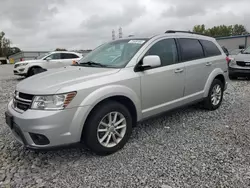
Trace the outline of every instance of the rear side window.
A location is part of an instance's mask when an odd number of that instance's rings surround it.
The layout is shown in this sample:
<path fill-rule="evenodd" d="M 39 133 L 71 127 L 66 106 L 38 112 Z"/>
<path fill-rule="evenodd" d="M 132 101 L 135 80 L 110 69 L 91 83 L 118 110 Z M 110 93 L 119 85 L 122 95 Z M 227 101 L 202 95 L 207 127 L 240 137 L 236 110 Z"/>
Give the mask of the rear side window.
<path fill-rule="evenodd" d="M 217 55 L 221 55 L 221 53 L 217 46 L 212 42 L 210 41 L 204 40 L 200 40 L 201 43 L 204 49 L 206 57 L 217 56 Z"/>
<path fill-rule="evenodd" d="M 77 55 L 69 53 L 63 53 L 62 55 L 62 59 L 70 59 L 79 58 Z"/>
<path fill-rule="evenodd" d="M 204 56 L 203 48 L 202 47 L 200 43 L 197 39 L 188 39 L 182 38 L 184 39 L 178 39 L 180 46 L 182 54 L 182 61 L 189 61 L 203 58 Z"/>
<path fill-rule="evenodd" d="M 178 62 L 178 56 L 176 44 L 174 39 L 164 39 L 154 44 L 149 50 L 146 54 L 147 55 L 157 55 L 160 57 L 162 66 L 165 66 L 174 64 Z"/>

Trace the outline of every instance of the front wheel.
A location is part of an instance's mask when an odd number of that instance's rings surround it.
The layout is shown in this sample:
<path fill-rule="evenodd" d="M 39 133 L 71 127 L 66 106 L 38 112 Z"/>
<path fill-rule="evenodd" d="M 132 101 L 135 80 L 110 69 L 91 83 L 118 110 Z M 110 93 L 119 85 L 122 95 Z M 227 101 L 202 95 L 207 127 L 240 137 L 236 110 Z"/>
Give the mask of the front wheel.
<path fill-rule="evenodd" d="M 38 67 L 35 67 L 31 68 L 28 72 L 27 77 L 29 77 L 42 72 L 44 71 L 42 68 Z"/>
<path fill-rule="evenodd" d="M 212 82 L 209 92 L 209 93 L 205 100 L 204 101 L 204 107 L 209 110 L 215 110 L 219 108 L 221 104 L 223 98 L 224 86 L 222 82 L 220 80 L 216 79 Z"/>
<path fill-rule="evenodd" d="M 109 101 L 97 106 L 92 112 L 85 125 L 82 136 L 82 140 L 89 149 L 96 153 L 100 155 L 106 155 L 111 154 L 117 151 L 122 148 L 126 143 L 131 135 L 132 129 L 132 118 L 130 113 L 127 108 L 123 105 L 117 102 L 113 101 Z"/>

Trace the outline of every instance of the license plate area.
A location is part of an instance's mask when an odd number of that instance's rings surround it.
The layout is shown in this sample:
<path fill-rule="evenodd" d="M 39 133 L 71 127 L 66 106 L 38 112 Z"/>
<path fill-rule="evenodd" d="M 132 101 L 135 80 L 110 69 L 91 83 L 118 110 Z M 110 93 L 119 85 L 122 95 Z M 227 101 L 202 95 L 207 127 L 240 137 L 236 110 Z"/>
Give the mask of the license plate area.
<path fill-rule="evenodd" d="M 6 123 L 12 130 L 13 128 L 13 116 L 8 113 L 9 112 L 5 112 L 5 117 Z"/>

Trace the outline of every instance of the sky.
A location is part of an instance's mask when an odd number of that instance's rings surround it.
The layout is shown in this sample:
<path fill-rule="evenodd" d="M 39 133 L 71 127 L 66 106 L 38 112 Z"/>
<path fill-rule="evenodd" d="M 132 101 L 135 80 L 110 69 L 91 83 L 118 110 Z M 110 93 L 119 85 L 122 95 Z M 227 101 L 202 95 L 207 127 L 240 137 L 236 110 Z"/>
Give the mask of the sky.
<path fill-rule="evenodd" d="M 249 10 L 250 4 L 250 0 L 148 0 L 0 0 L 0 31 L 4 31 L 6 35 L 12 42 L 12 46 L 16 46 L 23 50 L 43 50 L 48 51 L 57 48 L 65 48 L 69 50 L 82 49 L 92 49 L 105 42 L 111 40 L 111 35 L 113 28 L 116 32 L 116 37 L 118 37 L 118 30 L 121 26 L 123 30 L 123 36 L 134 35 L 140 37 L 150 36 L 163 33 L 167 30 L 175 29 L 178 30 L 192 30 L 193 26 L 199 24 L 205 24 L 207 28 L 222 24 L 228 25 L 235 24 L 243 24 L 250 32 L 250 14 Z"/>

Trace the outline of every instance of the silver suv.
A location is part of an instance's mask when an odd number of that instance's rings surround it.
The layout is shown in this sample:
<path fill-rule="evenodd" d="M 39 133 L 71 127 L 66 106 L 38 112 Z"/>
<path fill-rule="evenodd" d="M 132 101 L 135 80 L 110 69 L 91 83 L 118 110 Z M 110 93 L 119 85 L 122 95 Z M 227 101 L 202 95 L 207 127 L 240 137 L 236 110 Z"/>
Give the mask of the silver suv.
<path fill-rule="evenodd" d="M 231 58 L 231 61 L 229 63 L 229 78 L 232 79 L 237 79 L 239 77 L 249 77 L 250 79 L 250 46 L 245 50 L 241 50 L 238 54 Z"/>
<path fill-rule="evenodd" d="M 110 154 L 122 148 L 128 140 L 131 134 L 132 128 L 139 121 L 160 113 L 195 102 L 202 102 L 207 110 L 215 110 L 220 106 L 223 98 L 223 93 L 227 85 L 227 63 L 225 54 L 214 38 L 183 32 L 169 31 L 164 34 L 148 38 L 131 38 L 115 40 L 102 45 L 81 59 L 76 66 L 71 66 L 48 71 L 21 81 L 16 87 L 14 98 L 10 101 L 6 115 L 6 121 L 18 141 L 30 148 L 41 149 L 82 142 L 93 151 L 101 155 Z"/>

